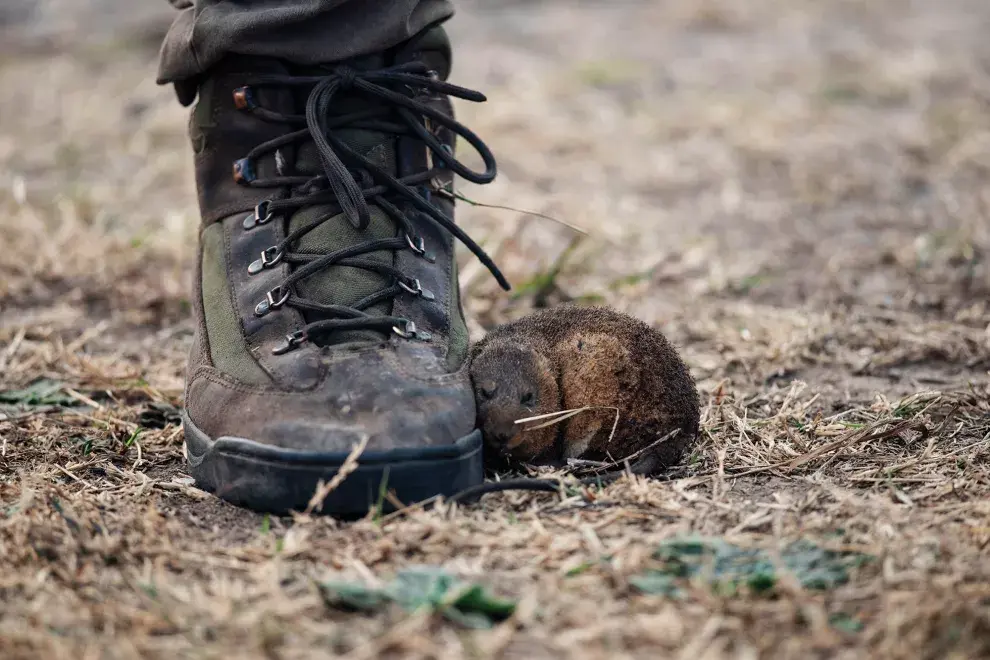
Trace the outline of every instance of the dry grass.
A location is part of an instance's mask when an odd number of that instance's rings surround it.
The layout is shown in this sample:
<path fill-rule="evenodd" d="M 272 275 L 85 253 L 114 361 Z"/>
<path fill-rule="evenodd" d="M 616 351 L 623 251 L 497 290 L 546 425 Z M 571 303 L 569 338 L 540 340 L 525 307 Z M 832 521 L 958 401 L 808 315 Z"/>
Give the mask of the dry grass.
<path fill-rule="evenodd" d="M 31 406 L 0 402 L 0 657 L 401 657 L 970 658 L 990 656 L 990 234 L 987 180 L 988 8 L 982 1 L 756 1 L 740 12 L 734 2 L 464 3 L 455 30 L 458 81 L 485 89 L 493 102 L 462 114 L 501 156 L 502 181 L 465 192 L 473 199 L 546 213 L 590 230 L 590 238 L 574 243 L 569 228 L 488 208 L 463 208 L 464 224 L 490 244 L 523 294 L 504 298 L 485 280 L 471 280 L 472 331 L 559 300 L 601 300 L 654 322 L 682 349 L 704 396 L 700 446 L 663 482 L 628 477 L 606 487 L 493 494 L 476 505 L 422 507 L 348 523 L 305 515 L 271 519 L 225 505 L 195 488 L 183 472 L 181 431 L 175 418 L 190 335 L 187 293 L 197 223 L 183 115 L 168 90 L 153 87 L 153 47 L 66 39 L 55 53 L 0 51 L 0 398 L 43 379 L 56 383 Z M 690 532 L 772 550 L 798 539 L 875 556 L 844 585 L 819 593 L 784 579 L 772 596 L 722 595 L 692 583 L 681 600 L 641 594 L 629 580 L 657 563 L 651 552 L 665 539 Z M 426 613 L 351 614 L 327 607 L 316 585 L 331 576 L 377 583 L 412 564 L 436 564 L 519 602 L 513 618 L 490 630 L 470 631 Z"/>

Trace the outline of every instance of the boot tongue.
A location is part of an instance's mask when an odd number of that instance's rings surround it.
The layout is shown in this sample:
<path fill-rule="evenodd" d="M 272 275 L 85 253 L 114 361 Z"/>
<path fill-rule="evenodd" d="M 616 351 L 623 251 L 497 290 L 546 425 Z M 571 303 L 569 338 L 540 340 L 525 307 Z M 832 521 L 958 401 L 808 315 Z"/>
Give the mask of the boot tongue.
<path fill-rule="evenodd" d="M 368 296 L 391 285 L 390 278 L 368 270 L 345 266 L 334 266 L 322 270 L 297 283 L 296 288 L 300 296 L 322 304 L 351 306 Z M 297 242 L 294 250 L 304 253 L 325 254 L 369 241 L 394 237 L 398 231 L 393 221 L 378 207 L 369 204 L 370 224 L 363 230 L 357 230 L 343 214 L 336 215 L 305 234 Z M 395 136 L 380 132 L 346 128 L 333 131 L 333 135 L 376 165 L 393 175 L 397 175 Z M 307 141 L 298 150 L 295 160 L 295 169 L 301 174 L 322 175 L 323 169 L 315 143 Z M 333 114 L 346 114 L 371 107 L 377 102 L 363 96 L 343 93 L 331 104 Z M 316 220 L 332 210 L 331 206 L 315 206 L 302 209 L 291 216 L 288 222 L 288 231 L 293 231 Z M 328 345 L 357 341 L 380 341 L 383 335 L 375 330 L 337 332 L 324 340 Z M 389 250 L 362 254 L 356 258 L 392 265 L 395 254 Z M 390 315 L 393 301 L 387 300 L 363 310 L 372 315 Z M 380 56 L 356 63 L 348 63 L 356 68 L 379 68 L 385 65 Z M 312 322 L 323 318 L 317 313 L 306 312 L 306 321 Z M 304 97 L 300 102 L 300 108 L 306 103 Z"/>

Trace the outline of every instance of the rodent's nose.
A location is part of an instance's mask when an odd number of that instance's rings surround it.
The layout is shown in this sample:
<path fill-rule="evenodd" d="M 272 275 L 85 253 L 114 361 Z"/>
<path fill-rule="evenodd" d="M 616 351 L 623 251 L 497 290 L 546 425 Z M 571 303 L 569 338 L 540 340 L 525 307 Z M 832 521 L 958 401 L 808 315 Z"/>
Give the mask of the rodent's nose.
<path fill-rule="evenodd" d="M 495 444 L 500 445 L 504 445 L 510 441 L 519 431 L 518 427 L 511 422 L 506 421 L 496 423 L 490 422 L 486 424 L 485 433 L 489 440 Z"/>
<path fill-rule="evenodd" d="M 518 426 L 511 423 L 503 423 L 494 426 L 490 432 L 490 441 L 493 447 L 501 454 L 508 457 L 520 440 L 520 432 Z"/>

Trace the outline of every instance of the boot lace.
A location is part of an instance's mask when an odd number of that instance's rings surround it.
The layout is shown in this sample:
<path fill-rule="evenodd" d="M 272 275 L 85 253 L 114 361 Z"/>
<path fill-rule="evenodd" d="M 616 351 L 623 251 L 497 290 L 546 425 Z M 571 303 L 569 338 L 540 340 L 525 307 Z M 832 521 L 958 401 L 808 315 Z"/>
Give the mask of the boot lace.
<path fill-rule="evenodd" d="M 421 218 L 451 233 L 483 263 L 506 291 L 510 286 L 494 262 L 477 243 L 430 201 L 432 195 L 454 197 L 437 176 L 448 170 L 475 184 L 490 183 L 496 176 L 496 161 L 487 145 L 466 126 L 420 99 L 425 95 L 443 94 L 475 102 L 486 101 L 484 94 L 443 81 L 421 61 L 376 70 L 359 71 L 347 66 L 335 66 L 322 76 L 259 75 L 234 92 L 235 105 L 266 121 L 286 123 L 299 128 L 257 146 L 234 164 L 234 177 L 239 183 L 256 188 L 280 189 L 243 221 L 245 230 L 309 206 L 327 205 L 329 210 L 314 220 L 289 232 L 281 242 L 266 249 L 248 269 L 253 274 L 281 263 L 293 265 L 287 276 L 258 303 L 254 314 L 263 316 L 284 306 L 308 312 L 316 319 L 287 337 L 273 352 L 281 355 L 307 342 L 347 330 L 370 330 L 392 332 L 406 339 L 430 340 L 429 334 L 416 329 L 411 321 L 397 316 L 368 313 L 370 307 L 404 294 L 433 300 L 433 294 L 392 265 L 361 257 L 372 252 L 410 250 L 422 258 L 434 261 L 411 218 Z M 428 148 L 428 166 L 426 170 L 397 178 L 333 134 L 345 127 L 418 138 Z M 297 295 L 295 284 L 331 266 L 349 266 L 385 275 L 392 284 L 350 305 L 331 305 Z M 323 255 L 293 249 L 301 238 L 341 212 L 357 231 L 366 229 L 370 222 L 369 203 L 378 207 L 398 226 L 398 237 L 373 239 Z M 303 115 L 281 114 L 258 104 L 252 89 L 265 86 L 311 87 Z M 322 169 L 316 176 L 300 174 L 286 167 L 280 148 L 308 141 L 315 143 Z M 428 126 L 450 130 L 474 148 L 484 162 L 484 171 L 476 172 L 460 162 Z M 343 91 L 372 101 L 367 109 L 345 114 L 332 114 L 332 103 Z M 254 164 L 259 157 L 275 153 L 277 176 L 258 178 Z"/>

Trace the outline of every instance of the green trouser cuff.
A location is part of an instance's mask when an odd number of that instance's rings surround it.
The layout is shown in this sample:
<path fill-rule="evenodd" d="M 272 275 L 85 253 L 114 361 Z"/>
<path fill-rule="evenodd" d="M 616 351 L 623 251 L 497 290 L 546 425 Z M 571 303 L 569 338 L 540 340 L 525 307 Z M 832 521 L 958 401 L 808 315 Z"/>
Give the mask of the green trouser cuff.
<path fill-rule="evenodd" d="M 236 3 L 225 0 L 196 0 L 193 6 L 182 0 L 169 0 L 178 7 L 183 7 L 165 37 L 159 62 L 158 83 L 163 84 L 195 79 L 230 54 L 273 57 L 301 64 L 328 63 L 383 51 L 407 40 L 430 26 L 448 19 L 454 12 L 451 0 L 254 0 Z"/>

